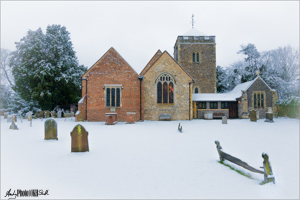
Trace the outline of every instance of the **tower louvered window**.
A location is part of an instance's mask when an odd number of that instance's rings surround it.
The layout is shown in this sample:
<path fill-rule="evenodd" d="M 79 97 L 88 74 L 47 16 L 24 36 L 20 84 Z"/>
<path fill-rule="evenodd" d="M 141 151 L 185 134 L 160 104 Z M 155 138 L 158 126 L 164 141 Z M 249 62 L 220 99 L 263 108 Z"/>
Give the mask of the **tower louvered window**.
<path fill-rule="evenodd" d="M 156 81 L 157 85 L 157 103 L 161 103 L 168 104 L 174 103 L 174 81 L 173 77 L 170 74 L 164 73 L 160 75 L 159 75 Z"/>

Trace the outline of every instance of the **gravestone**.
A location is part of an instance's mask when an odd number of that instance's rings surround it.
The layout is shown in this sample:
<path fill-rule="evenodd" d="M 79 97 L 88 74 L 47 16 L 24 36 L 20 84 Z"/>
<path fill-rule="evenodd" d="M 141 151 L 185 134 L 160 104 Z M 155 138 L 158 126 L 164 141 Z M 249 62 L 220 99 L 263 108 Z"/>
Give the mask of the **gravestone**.
<path fill-rule="evenodd" d="M 51 111 L 50 113 L 52 118 L 56 118 L 56 112 L 55 111 Z"/>
<path fill-rule="evenodd" d="M 57 113 L 57 118 L 61 118 L 62 116 L 62 111 L 60 109 Z"/>
<path fill-rule="evenodd" d="M 45 138 L 43 139 L 47 140 L 54 139 L 58 140 L 57 135 L 57 124 L 55 120 L 53 119 L 47 119 L 44 124 L 45 130 Z"/>
<path fill-rule="evenodd" d="M 7 119 L 9 113 L 7 112 L 5 112 L 4 115 L 4 119 Z"/>
<path fill-rule="evenodd" d="M 50 111 L 47 110 L 45 113 L 45 118 L 50 118 Z"/>
<path fill-rule="evenodd" d="M 18 130 L 18 128 L 16 124 L 14 123 L 15 121 L 13 120 L 17 117 L 14 115 L 12 115 L 12 123 L 10 127 L 10 129 L 17 130 Z"/>
<path fill-rule="evenodd" d="M 257 112 L 253 109 L 251 110 L 250 111 L 250 121 L 252 121 L 256 122 L 257 120 Z"/>
<path fill-rule="evenodd" d="M 134 112 L 128 112 L 126 113 L 127 115 L 127 123 L 125 124 L 134 124 L 135 122 L 135 117 L 136 113 Z"/>
<path fill-rule="evenodd" d="M 22 116 L 22 111 L 18 111 L 18 114 L 20 118 L 22 124 L 22 118 L 21 114 Z"/>
<path fill-rule="evenodd" d="M 84 152 L 89 151 L 88 138 L 88 133 L 82 125 L 78 124 L 79 125 L 76 125 L 70 134 L 71 136 L 71 152 Z"/>
<path fill-rule="evenodd" d="M 263 160 L 264 159 L 263 163 L 264 173 L 264 182 L 266 183 L 273 182 L 275 185 L 275 178 L 273 174 L 271 165 L 269 161 L 269 158 L 267 154 L 263 153 L 262 156 Z"/>
<path fill-rule="evenodd" d="M 228 117 L 224 116 L 222 118 L 222 124 L 227 124 L 227 118 Z"/>
<path fill-rule="evenodd" d="M 7 122 L 12 122 L 12 115 L 8 115 L 7 118 Z"/>
<path fill-rule="evenodd" d="M 41 110 L 38 115 L 37 117 L 42 118 L 44 118 L 44 112 L 45 111 Z"/>
<path fill-rule="evenodd" d="M 266 114 L 266 120 L 264 122 L 274 123 L 273 118 L 273 114 L 271 106 L 270 108 L 269 106 L 268 111 Z"/>
<path fill-rule="evenodd" d="M 70 117 L 74 117 L 75 116 L 73 111 L 70 112 Z"/>
<path fill-rule="evenodd" d="M 30 127 L 32 127 L 32 112 L 29 112 L 29 114 L 27 118 L 28 118 L 28 121 L 30 121 Z"/>
<path fill-rule="evenodd" d="M 17 122 L 17 116 L 18 115 L 14 114 L 13 113 L 12 118 L 14 118 L 14 121 Z"/>
<path fill-rule="evenodd" d="M 258 121 L 259 119 L 259 111 L 256 111 L 256 117 Z"/>

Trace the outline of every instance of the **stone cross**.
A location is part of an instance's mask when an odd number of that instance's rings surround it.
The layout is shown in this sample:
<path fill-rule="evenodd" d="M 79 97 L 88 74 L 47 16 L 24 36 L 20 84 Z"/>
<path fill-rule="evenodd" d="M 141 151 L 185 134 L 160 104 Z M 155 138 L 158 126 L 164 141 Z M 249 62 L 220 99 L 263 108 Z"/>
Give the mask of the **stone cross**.
<path fill-rule="evenodd" d="M 256 122 L 257 120 L 257 114 L 255 110 L 253 109 L 251 110 L 250 111 L 250 121 L 252 121 Z"/>
<path fill-rule="evenodd" d="M 14 121 L 16 117 L 15 115 L 12 115 L 12 123 L 10 127 L 11 128 L 9 129 L 18 130 L 18 128 L 16 124 L 15 125 Z"/>
<path fill-rule="evenodd" d="M 257 75 L 258 77 L 260 73 L 259 69 L 258 71 L 256 71 Z"/>
<path fill-rule="evenodd" d="M 78 124 L 79 125 L 76 125 L 70 134 L 71 136 L 71 152 L 84 152 L 89 151 L 88 138 L 88 133 L 82 125 Z"/>
<path fill-rule="evenodd" d="M 55 120 L 53 119 L 47 119 L 44 124 L 45 130 L 45 138 L 43 139 L 47 140 L 54 139 L 58 140 L 57 135 L 57 124 Z"/>

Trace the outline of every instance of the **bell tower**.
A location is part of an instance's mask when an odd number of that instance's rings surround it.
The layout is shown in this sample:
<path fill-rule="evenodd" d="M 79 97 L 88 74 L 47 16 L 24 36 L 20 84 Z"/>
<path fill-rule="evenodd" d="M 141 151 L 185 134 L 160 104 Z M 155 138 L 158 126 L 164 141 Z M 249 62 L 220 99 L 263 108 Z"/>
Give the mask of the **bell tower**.
<path fill-rule="evenodd" d="M 215 36 L 210 36 L 203 33 L 199 31 L 193 28 L 183 35 L 179 35 L 174 46 L 174 59 L 192 76 L 195 81 L 193 85 L 193 93 L 216 93 L 216 47 Z M 194 25 L 194 21 L 192 16 L 192 28 Z"/>

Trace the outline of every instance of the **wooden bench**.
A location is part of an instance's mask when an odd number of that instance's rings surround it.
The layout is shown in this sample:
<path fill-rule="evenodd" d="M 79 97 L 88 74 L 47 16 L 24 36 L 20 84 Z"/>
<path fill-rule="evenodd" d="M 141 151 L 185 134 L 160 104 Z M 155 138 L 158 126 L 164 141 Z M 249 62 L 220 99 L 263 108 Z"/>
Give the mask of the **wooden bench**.
<path fill-rule="evenodd" d="M 213 118 L 223 118 L 221 117 L 226 116 L 225 113 L 213 113 Z"/>
<path fill-rule="evenodd" d="M 171 120 L 171 114 L 163 113 L 161 114 L 159 114 L 159 120 Z"/>

